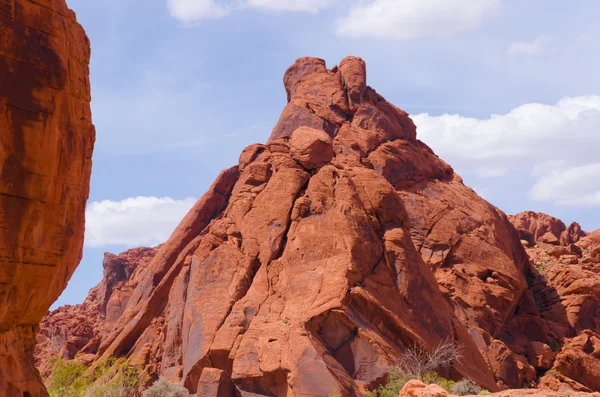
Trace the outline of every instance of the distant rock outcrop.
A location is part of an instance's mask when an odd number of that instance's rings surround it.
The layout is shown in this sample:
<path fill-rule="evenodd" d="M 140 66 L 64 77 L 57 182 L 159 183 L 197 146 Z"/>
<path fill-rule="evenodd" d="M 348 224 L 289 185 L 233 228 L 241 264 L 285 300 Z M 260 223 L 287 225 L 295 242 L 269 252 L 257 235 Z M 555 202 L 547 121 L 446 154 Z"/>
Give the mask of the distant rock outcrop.
<path fill-rule="evenodd" d="M 89 74 L 90 47 L 88 38 L 63 0 L 2 0 L 0 4 L 0 341 L 0 391 L 3 396 L 42 396 L 47 395 L 33 361 L 36 329 L 51 304 L 57 299 L 80 261 L 84 234 L 84 214 L 88 192 L 95 133 L 91 120 Z"/>
<path fill-rule="evenodd" d="M 509 217 L 514 226 L 519 232 L 521 239 L 526 241 L 531 245 L 540 242 L 550 244 L 563 245 L 574 244 L 586 235 L 585 234 L 578 223 L 574 222 L 567 227 L 561 220 L 545 214 L 531 211 L 526 211 Z"/>
<path fill-rule="evenodd" d="M 37 335 L 37 342 L 35 356 L 36 364 L 42 375 L 50 375 L 48 365 L 53 355 L 65 360 L 75 359 L 85 364 L 93 361 L 101 340 L 112 328 L 123 312 L 137 284 L 137 274 L 144 269 L 156 254 L 159 248 L 147 248 L 143 247 L 129 250 L 118 255 L 106 253 L 103 261 L 104 275 L 102 281 L 94 288 L 90 292 L 84 303 L 79 305 L 61 307 L 47 314 L 40 325 L 40 329 Z"/>

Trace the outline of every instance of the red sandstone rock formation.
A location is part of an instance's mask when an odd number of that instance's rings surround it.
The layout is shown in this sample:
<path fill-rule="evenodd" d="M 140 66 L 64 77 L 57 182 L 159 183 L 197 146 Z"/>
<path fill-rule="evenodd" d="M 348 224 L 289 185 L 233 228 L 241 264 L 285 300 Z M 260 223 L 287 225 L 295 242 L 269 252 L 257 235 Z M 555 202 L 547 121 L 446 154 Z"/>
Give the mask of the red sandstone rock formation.
<path fill-rule="evenodd" d="M 33 361 L 35 332 L 40 321 L 63 290 L 80 260 L 83 240 L 85 204 L 88 196 L 92 153 L 95 135 L 91 120 L 88 69 L 90 50 L 88 38 L 63 0 L 26 1 L 22 0 L 3 0 L 0 4 L 0 185 L 0 389 L 5 396 L 42 396 L 46 394 Z"/>
<path fill-rule="evenodd" d="M 555 390 L 566 388 L 576 391 L 600 391 L 600 384 L 596 381 L 600 376 L 598 367 L 600 355 L 600 340 L 598 336 L 600 332 L 600 264 L 598 231 L 579 236 L 576 244 L 571 244 L 564 237 L 566 232 L 562 230 L 560 242 L 565 245 L 557 246 L 555 241 L 536 240 L 537 245 L 526 248 L 531 264 L 527 277 L 530 291 L 543 323 L 539 324 L 537 333 L 544 336 L 544 340 L 529 343 L 530 363 L 538 369 L 548 369 L 551 365 L 553 370 L 539 380 L 539 387 Z M 512 218 L 516 227 L 523 227 L 525 214 L 532 219 L 550 219 L 552 224 L 563 223 L 544 214 L 524 213 Z M 543 234 L 547 234 L 548 227 L 542 227 Z M 550 353 L 550 348 L 554 348 L 555 352 Z"/>
<path fill-rule="evenodd" d="M 60 345 L 67 358 L 79 351 L 79 360 L 98 360 L 109 355 L 124 356 L 144 366 L 147 374 L 183 381 L 189 390 L 203 396 L 326 396 L 335 391 L 347 396 L 371 390 L 387 380 L 388 369 L 404 349 L 416 343 L 428 348 L 449 337 L 464 347 L 465 356 L 444 376 L 471 379 L 488 389 L 539 385 L 548 390 L 592 391 L 595 369 L 580 376 L 555 369 L 571 359 L 590 364 L 595 358 L 581 338 L 594 341 L 598 317 L 597 240 L 592 233 L 586 237 L 576 223 L 567 228 L 559 220 L 535 213 L 511 217 L 519 232 L 510 224 L 509 218 L 465 186 L 459 176 L 416 137 L 416 129 L 408 115 L 391 104 L 366 85 L 366 68 L 363 61 L 351 56 L 329 71 L 320 59 L 302 57 L 283 76 L 288 102 L 267 144 L 250 145 L 241 154 L 238 166 L 224 171 L 149 262 L 133 272 L 108 327 L 86 339 Z M 519 239 L 530 238 L 528 256 Z M 48 323 L 62 319 L 60 311 Z M 549 391 L 531 395 L 554 395 Z M 95 291 L 92 301 L 100 302 Z"/>
<path fill-rule="evenodd" d="M 586 235 L 579 224 L 575 222 L 567 227 L 561 220 L 545 214 L 531 211 L 527 211 L 508 217 L 519 233 L 521 239 L 526 241 L 532 245 L 538 242 L 542 242 L 552 244 L 569 245 L 577 242 Z"/>
<path fill-rule="evenodd" d="M 491 396 L 500 397 L 528 396 L 533 397 L 561 397 L 566 395 L 586 397 L 600 397 L 600 393 L 577 392 L 573 392 L 569 389 L 555 390 L 557 391 L 547 390 L 509 390 L 497 393 L 490 394 Z M 414 380 L 407 383 L 403 388 L 399 394 L 399 397 L 456 397 L 443 389 L 436 385 L 426 385 L 419 381 Z"/>
<path fill-rule="evenodd" d="M 35 355 L 36 365 L 42 374 L 48 376 L 51 369 L 47 367 L 51 357 L 56 356 L 66 360 L 75 359 L 86 364 L 93 361 L 101 340 L 112 328 L 123 312 L 138 282 L 138 273 L 145 268 L 156 254 L 159 248 L 147 248 L 143 247 L 129 250 L 118 255 L 106 253 L 103 261 L 104 275 L 102 281 L 91 291 L 83 304 L 72 306 L 63 306 L 46 315 L 40 325 L 40 329 L 37 335 L 37 342 Z"/>
<path fill-rule="evenodd" d="M 513 318 L 515 334 L 534 316 L 524 309 L 514 316 L 527 295 L 527 256 L 506 216 L 466 187 L 452 169 L 416 138 L 416 129 L 408 115 L 391 104 L 366 85 L 366 67 L 361 59 L 350 57 L 329 71 L 322 60 L 302 57 L 284 75 L 288 102 L 267 145 L 253 144 L 241 153 L 239 165 L 223 172 L 145 269 L 138 273 L 139 283 L 113 332 L 102 339 L 97 356 L 124 355 L 144 364 L 148 373 L 182 381 L 190 391 L 211 390 L 248 395 L 287 395 L 323 396 L 337 390 L 344 395 L 373 389 L 386 380 L 388 369 L 403 349 L 417 342 L 428 348 L 449 337 L 464 346 L 465 356 L 447 375 L 457 378 L 471 378 L 492 391 L 499 385 L 518 384 L 531 373 L 527 361 L 512 372 L 503 370 L 502 349 L 509 351 L 516 369 L 519 361 L 498 337 Z"/>

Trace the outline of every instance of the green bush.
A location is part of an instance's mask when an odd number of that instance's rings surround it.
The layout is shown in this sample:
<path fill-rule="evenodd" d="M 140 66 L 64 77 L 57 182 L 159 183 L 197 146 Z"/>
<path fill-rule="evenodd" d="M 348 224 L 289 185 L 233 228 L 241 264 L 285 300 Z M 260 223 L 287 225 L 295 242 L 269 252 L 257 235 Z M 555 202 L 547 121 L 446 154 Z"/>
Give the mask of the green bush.
<path fill-rule="evenodd" d="M 58 357 L 52 357 L 50 363 L 52 369 L 49 380 L 50 386 L 48 390 L 51 397 L 78 397 L 84 392 L 89 383 L 86 379 L 82 378 L 82 376 L 86 369 L 86 367 L 73 361 L 65 361 Z"/>
<path fill-rule="evenodd" d="M 94 381 L 86 391 L 84 397 L 132 397 L 139 396 L 139 390 L 141 383 L 141 368 L 132 366 L 126 361 L 118 362 L 113 358 L 109 358 L 106 362 L 99 365 L 94 375 Z"/>
<path fill-rule="evenodd" d="M 171 383 L 163 378 L 159 378 L 152 386 L 143 393 L 143 397 L 189 397 L 190 395 L 188 391 L 184 387 L 177 383 Z"/>
<path fill-rule="evenodd" d="M 389 376 L 389 381 L 386 385 L 382 385 L 378 388 L 377 393 L 377 397 L 398 397 L 400 391 L 404 386 L 407 383 L 411 380 L 418 379 L 418 377 L 414 375 L 405 373 L 400 373 L 396 368 L 391 368 Z"/>
<path fill-rule="evenodd" d="M 461 380 L 463 381 L 456 382 L 452 388 L 452 394 L 459 396 L 475 395 L 479 394 L 482 390 L 477 384 L 471 381 L 467 380 Z"/>
<path fill-rule="evenodd" d="M 141 395 L 138 391 L 141 383 L 141 369 L 130 365 L 126 360 L 119 362 L 112 356 L 97 365 L 91 374 L 86 374 L 88 368 L 73 361 L 65 361 L 59 358 L 53 358 L 51 362 L 51 375 L 48 380 L 50 384 L 48 390 L 51 397 L 135 397 Z"/>
<path fill-rule="evenodd" d="M 441 387 L 447 391 L 451 393 L 455 382 L 452 380 L 447 379 L 440 376 L 435 372 L 431 372 L 424 375 L 422 379 L 423 383 L 428 384 L 436 384 Z"/>

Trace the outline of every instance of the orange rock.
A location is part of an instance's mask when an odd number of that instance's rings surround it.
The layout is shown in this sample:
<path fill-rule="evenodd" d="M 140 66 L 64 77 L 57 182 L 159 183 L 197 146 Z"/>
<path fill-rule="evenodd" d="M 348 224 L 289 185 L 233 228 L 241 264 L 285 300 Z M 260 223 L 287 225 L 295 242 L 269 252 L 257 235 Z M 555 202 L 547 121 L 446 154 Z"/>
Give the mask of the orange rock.
<path fill-rule="evenodd" d="M 319 168 L 330 162 L 333 156 L 333 148 L 331 138 L 324 131 L 315 129 L 308 127 L 300 127 L 293 132 L 290 141 L 290 148 L 292 157 L 303 167 L 308 170 Z"/>
<path fill-rule="evenodd" d="M 445 390 L 439 386 L 434 384 L 426 385 L 420 381 L 416 380 L 412 380 L 405 384 L 400 392 L 398 397 L 448 397 L 449 393 Z"/>
<path fill-rule="evenodd" d="M 528 360 L 531 365 L 538 369 L 546 370 L 551 369 L 555 358 L 555 355 L 549 346 L 545 344 L 540 342 L 535 341 L 529 343 L 528 350 Z"/>
<path fill-rule="evenodd" d="M 560 352 L 557 356 L 553 369 L 559 371 L 562 375 L 566 376 L 595 391 L 600 390 L 600 336 L 592 331 L 586 330 L 578 336 L 567 341 Z"/>
<path fill-rule="evenodd" d="M 139 280 L 138 275 L 148 264 L 156 254 L 158 248 L 147 248 L 143 247 L 126 251 L 117 256 L 106 252 L 103 263 L 104 273 L 102 281 L 94 288 L 90 292 L 83 304 L 72 306 L 63 306 L 46 315 L 40 325 L 35 352 L 35 358 L 36 366 L 44 376 L 48 376 L 51 370 L 47 366 L 52 356 L 59 356 L 66 361 L 77 357 L 78 361 L 87 363 L 91 362 L 90 355 L 94 356 L 104 335 L 112 330 L 112 326 L 119 318 L 123 312 Z"/>
<path fill-rule="evenodd" d="M 542 242 L 550 244 L 565 245 L 573 244 L 577 242 L 586 235 L 578 223 L 573 223 L 568 227 L 560 220 L 546 214 L 530 211 L 526 211 L 510 217 L 510 220 L 518 231 L 522 239 L 527 241 L 532 245 L 538 242 Z"/>
<path fill-rule="evenodd" d="M 84 213 L 89 191 L 89 182 L 95 134 L 91 120 L 89 74 L 90 47 L 88 38 L 63 0 L 36 2 L 21 0 L 3 0 L 0 7 L 0 139 L 0 260 L 0 387 L 5 395 L 45 396 L 46 392 L 33 362 L 34 334 L 40 321 L 64 289 L 81 258 L 84 230 Z"/>
<path fill-rule="evenodd" d="M 235 397 L 234 388 L 228 375 L 226 372 L 215 368 L 207 368 L 203 371 L 199 382 L 197 396 L 233 397 Z"/>

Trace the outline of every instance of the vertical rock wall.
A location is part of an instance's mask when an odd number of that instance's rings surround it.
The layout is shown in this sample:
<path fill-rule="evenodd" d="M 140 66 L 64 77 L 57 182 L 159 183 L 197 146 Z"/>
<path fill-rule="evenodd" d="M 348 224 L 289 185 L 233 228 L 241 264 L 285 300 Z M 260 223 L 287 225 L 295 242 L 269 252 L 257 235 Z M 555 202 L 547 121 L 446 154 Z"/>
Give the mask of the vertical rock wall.
<path fill-rule="evenodd" d="M 63 0 L 0 0 L 0 388 L 6 396 L 47 395 L 33 362 L 36 327 L 53 302 L 58 298 L 81 259 L 84 230 L 85 205 L 88 196 L 95 131 L 91 121 L 89 73 L 90 47 L 88 38 Z"/>

